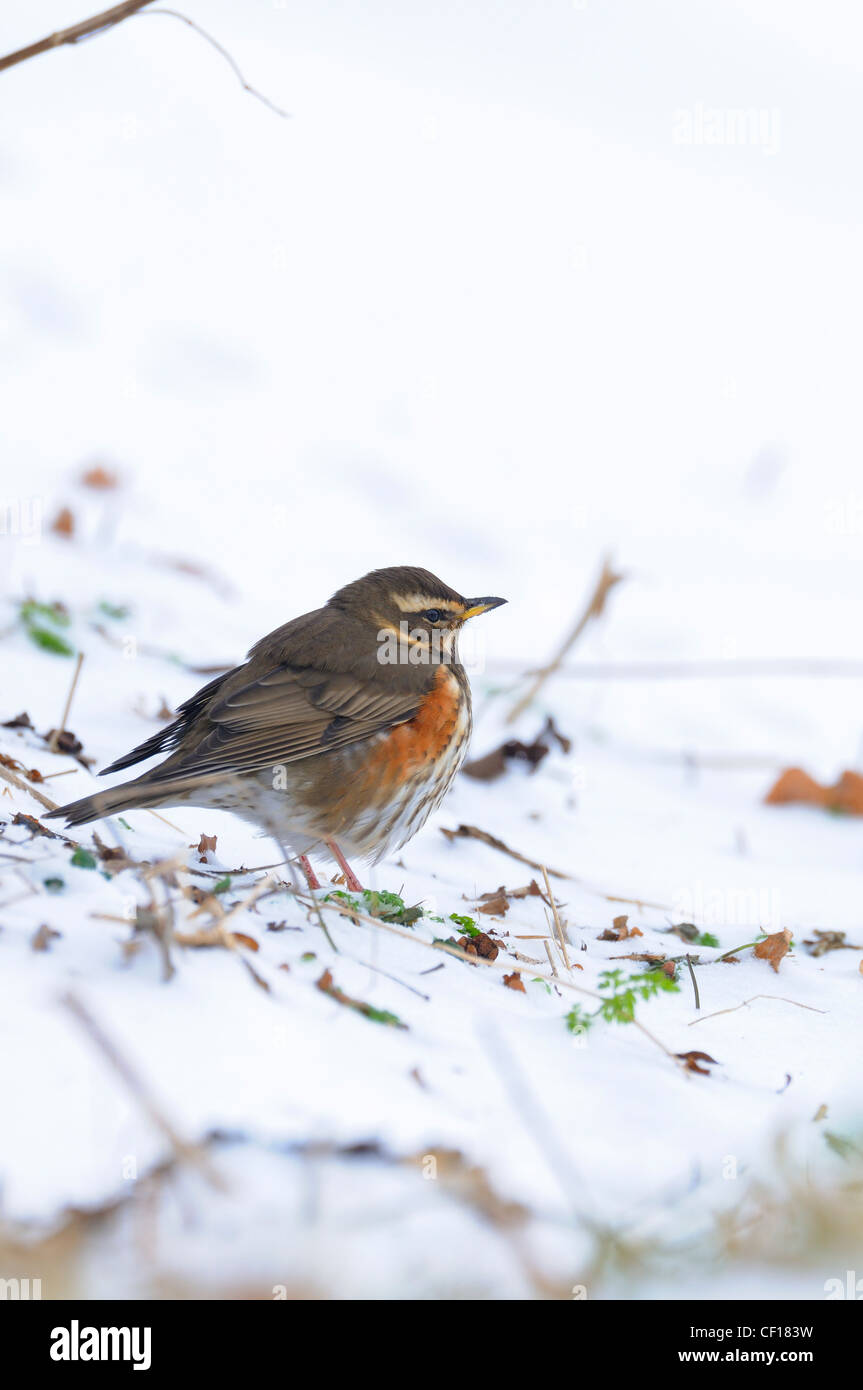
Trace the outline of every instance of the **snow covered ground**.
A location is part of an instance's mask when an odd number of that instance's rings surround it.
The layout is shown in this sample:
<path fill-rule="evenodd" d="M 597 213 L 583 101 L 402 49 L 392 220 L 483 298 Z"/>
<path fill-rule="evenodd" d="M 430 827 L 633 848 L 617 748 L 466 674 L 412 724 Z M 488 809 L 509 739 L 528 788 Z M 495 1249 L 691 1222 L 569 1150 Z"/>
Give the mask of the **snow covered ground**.
<path fill-rule="evenodd" d="M 44 1279 L 45 1293 L 377 1297 L 820 1297 L 861 1260 L 859 1046 L 863 951 L 809 952 L 815 929 L 863 946 L 861 821 L 762 801 L 781 768 L 800 764 L 825 783 L 863 758 L 859 675 L 745 674 L 747 661 L 860 661 L 863 502 L 854 325 L 860 320 L 860 190 L 845 177 L 859 104 L 860 32 L 843 6 L 825 7 L 816 44 L 803 6 L 668 6 L 648 24 L 638 4 L 474 7 L 456 17 L 428 7 L 203 4 L 189 8 L 292 119 L 284 121 L 240 90 L 215 52 L 174 20 L 152 16 L 2 74 L 0 151 L 3 438 L 0 722 L 26 711 L 34 729 L 0 729 L 0 753 L 56 779 L 0 794 L 0 1275 Z M 18 616 L 23 599 L 66 605 L 68 626 L 34 618 L 86 655 L 68 723 L 97 769 L 143 738 L 206 678 L 187 669 L 236 662 L 259 636 L 370 567 L 422 563 L 465 592 L 501 592 L 510 604 L 478 624 L 470 657 L 477 715 L 473 755 L 538 734 L 548 714 L 574 745 L 487 783 L 462 776 L 435 820 L 369 883 L 427 911 L 412 927 L 314 913 L 279 889 L 230 919 L 239 948 L 171 946 L 171 980 L 152 933 L 132 931 L 136 908 L 171 897 L 180 936 L 211 923 L 181 891 L 219 883 L 225 910 L 251 894 L 275 848 L 228 816 L 182 809 L 97 829 L 136 862 L 178 861 L 173 882 L 96 862 L 11 820 L 90 791 L 93 775 L 39 737 L 59 722 L 75 661 L 37 646 Z M 581 610 L 605 552 L 626 575 L 568 664 L 710 662 L 710 675 L 555 677 L 515 727 L 504 723 L 524 670 L 545 659 Z M 638 1026 L 600 1021 L 574 1036 L 564 1019 L 609 968 L 646 971 L 628 952 L 700 957 L 677 990 L 637 1004 Z M 541 872 L 479 841 L 440 832 L 474 825 L 550 871 L 567 939 L 568 969 L 541 897 L 514 898 L 502 919 L 478 915 L 479 894 L 543 883 Z M 495 931 L 502 950 L 490 968 L 432 949 L 454 912 Z M 680 142 L 698 107 L 767 111 L 744 142 Z M 750 951 L 717 961 L 765 932 L 794 934 L 778 972 Z M 37 37 L 25 11 L 4 18 L 3 51 Z M 328 970 L 338 991 L 407 1025 L 367 1017 L 316 986 Z M 671 1055 L 698 1049 L 716 1060 L 706 1076 L 685 1071 Z M 41 6 L 40 31 L 82 17 L 60 2 Z M 667 928 L 692 922 L 720 945 L 687 945 Z M 81 483 L 95 463 L 119 476 L 115 489 Z M 642 936 L 600 940 L 621 913 Z M 194 849 L 202 833 L 218 839 L 206 865 Z M 72 513 L 72 536 L 51 530 L 62 507 Z"/>

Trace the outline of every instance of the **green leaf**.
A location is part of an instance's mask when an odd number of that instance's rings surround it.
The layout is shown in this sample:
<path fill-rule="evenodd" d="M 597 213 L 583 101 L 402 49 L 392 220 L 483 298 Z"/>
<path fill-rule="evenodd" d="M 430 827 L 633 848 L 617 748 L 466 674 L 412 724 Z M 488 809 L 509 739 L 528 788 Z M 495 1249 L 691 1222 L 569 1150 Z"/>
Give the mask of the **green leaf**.
<path fill-rule="evenodd" d="M 35 600 L 26 600 L 20 604 L 19 616 L 24 625 L 30 625 L 37 619 L 48 622 L 60 627 L 69 627 L 71 620 L 69 616 L 60 606 L 42 603 Z"/>
<path fill-rule="evenodd" d="M 714 948 L 718 948 L 720 944 L 718 939 L 712 933 L 704 932 L 695 938 L 697 944 Z"/>
<path fill-rule="evenodd" d="M 575 1005 L 566 1016 L 565 1020 L 568 1031 L 575 1035 L 581 1035 L 588 1031 L 593 1021 L 593 1015 L 587 1013 L 581 1005 Z"/>
<path fill-rule="evenodd" d="M 212 890 L 213 893 L 222 893 L 227 891 L 230 889 L 232 881 L 230 876 L 226 875 L 215 883 Z"/>
<path fill-rule="evenodd" d="M 386 1010 L 380 1010 L 371 1006 L 367 1006 L 361 1011 L 371 1020 L 383 1024 L 400 1028 L 404 1028 L 406 1026 L 398 1016 Z"/>
<path fill-rule="evenodd" d="M 112 604 L 103 599 L 98 606 L 99 611 L 112 620 L 121 620 L 130 616 L 131 610 L 128 606 Z"/>
<path fill-rule="evenodd" d="M 61 892 L 65 887 L 65 883 L 63 879 L 59 877 L 50 877 L 43 880 L 43 886 L 48 892 L 55 893 Z"/>
<path fill-rule="evenodd" d="M 36 645 L 45 650 L 64 656 L 74 656 L 74 648 L 58 634 L 45 628 L 30 624 L 26 628 L 29 637 Z"/>
<path fill-rule="evenodd" d="M 449 920 L 455 923 L 461 928 L 463 932 L 470 936 L 478 936 L 482 934 L 480 930 L 476 926 L 474 919 L 470 917 L 453 913 L 449 915 Z"/>
<path fill-rule="evenodd" d="M 94 855 L 82 847 L 78 846 L 71 857 L 71 865 L 85 869 L 95 869 L 97 866 L 97 861 Z"/>

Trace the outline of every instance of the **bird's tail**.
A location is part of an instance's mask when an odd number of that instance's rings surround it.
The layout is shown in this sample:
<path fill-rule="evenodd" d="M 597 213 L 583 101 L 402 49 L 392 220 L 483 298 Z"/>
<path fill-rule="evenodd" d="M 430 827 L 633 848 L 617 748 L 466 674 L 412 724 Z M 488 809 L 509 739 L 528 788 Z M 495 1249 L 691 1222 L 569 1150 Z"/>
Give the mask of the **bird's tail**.
<path fill-rule="evenodd" d="M 96 793 L 58 808 L 48 813 L 46 819 L 65 819 L 67 826 L 81 825 L 134 809 L 146 809 L 170 802 L 170 795 L 166 796 L 166 786 L 149 784 L 143 779 L 135 779 L 129 782 Z"/>

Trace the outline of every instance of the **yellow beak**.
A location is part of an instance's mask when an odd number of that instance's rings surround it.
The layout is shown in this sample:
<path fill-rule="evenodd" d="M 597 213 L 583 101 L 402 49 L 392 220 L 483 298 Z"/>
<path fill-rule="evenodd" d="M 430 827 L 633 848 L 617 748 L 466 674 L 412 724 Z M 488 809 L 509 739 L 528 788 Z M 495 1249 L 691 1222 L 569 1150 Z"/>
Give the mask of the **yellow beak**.
<path fill-rule="evenodd" d="M 467 601 L 469 605 L 467 609 L 460 615 L 460 620 L 463 622 L 470 618 L 474 617 L 504 604 L 508 601 L 497 597 L 473 598 Z"/>

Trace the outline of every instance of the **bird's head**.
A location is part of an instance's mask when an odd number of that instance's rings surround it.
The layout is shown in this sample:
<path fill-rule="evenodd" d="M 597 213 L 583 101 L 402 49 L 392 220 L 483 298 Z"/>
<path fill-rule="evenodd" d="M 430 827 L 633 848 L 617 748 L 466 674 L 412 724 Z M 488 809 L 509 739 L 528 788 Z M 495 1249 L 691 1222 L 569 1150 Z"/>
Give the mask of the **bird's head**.
<path fill-rule="evenodd" d="M 397 566 L 374 571 L 338 591 L 330 600 L 330 605 L 369 625 L 382 642 L 389 637 L 415 653 L 411 661 L 453 660 L 458 633 L 465 622 L 505 603 L 505 599 L 494 597 L 466 598 L 425 569 Z"/>

